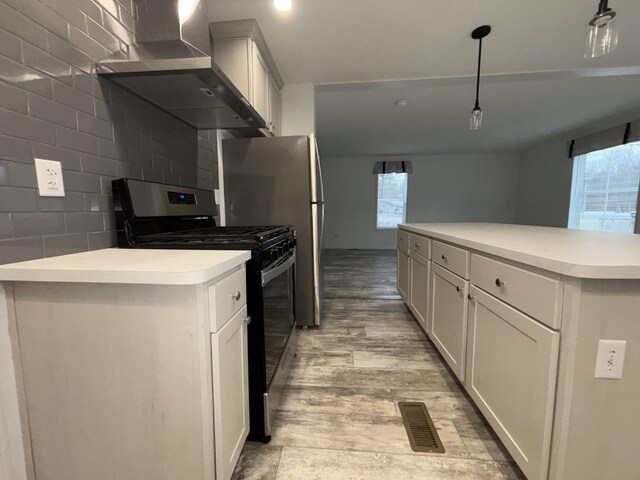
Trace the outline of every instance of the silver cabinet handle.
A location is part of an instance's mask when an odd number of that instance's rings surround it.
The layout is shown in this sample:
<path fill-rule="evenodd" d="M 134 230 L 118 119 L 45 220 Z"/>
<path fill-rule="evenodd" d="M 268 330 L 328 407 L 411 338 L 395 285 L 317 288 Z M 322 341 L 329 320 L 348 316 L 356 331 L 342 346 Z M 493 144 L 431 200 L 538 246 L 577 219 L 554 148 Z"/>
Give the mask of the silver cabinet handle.
<path fill-rule="evenodd" d="M 461 288 L 458 286 L 456 286 L 456 290 L 459 294 L 461 292 Z"/>
<path fill-rule="evenodd" d="M 420 247 L 419 248 L 419 243 L 415 243 L 415 247 L 419 249 Z"/>
<path fill-rule="evenodd" d="M 447 258 L 447 256 L 443 254 L 441 257 L 443 261 L 447 261 L 448 256 Z"/>
<path fill-rule="evenodd" d="M 231 296 L 235 299 L 233 300 L 239 301 L 241 297 L 241 292 L 239 291 L 237 291 Z"/>
<path fill-rule="evenodd" d="M 496 286 L 499 288 L 503 287 L 505 284 L 504 282 L 499 279 L 501 278 L 497 278 L 495 282 Z"/>
<path fill-rule="evenodd" d="M 250 316 L 248 317 L 243 321 L 248 325 L 251 324 L 251 320 L 252 321 Z"/>
<path fill-rule="evenodd" d="M 469 301 L 473 301 L 475 297 L 470 294 L 469 293 L 467 297 Z"/>

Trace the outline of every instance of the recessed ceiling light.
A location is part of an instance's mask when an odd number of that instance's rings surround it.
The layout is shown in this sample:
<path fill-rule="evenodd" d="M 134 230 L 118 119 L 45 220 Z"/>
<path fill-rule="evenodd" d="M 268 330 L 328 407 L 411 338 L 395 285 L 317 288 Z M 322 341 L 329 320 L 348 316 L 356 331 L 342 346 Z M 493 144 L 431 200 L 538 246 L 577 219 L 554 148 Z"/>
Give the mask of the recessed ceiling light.
<path fill-rule="evenodd" d="M 292 0 L 274 0 L 274 5 L 278 10 L 283 11 L 287 11 L 291 9 L 292 7 Z"/>
<path fill-rule="evenodd" d="M 400 108 L 404 108 L 407 107 L 408 103 L 408 101 L 404 99 L 403 99 L 396 101 L 396 106 Z"/>

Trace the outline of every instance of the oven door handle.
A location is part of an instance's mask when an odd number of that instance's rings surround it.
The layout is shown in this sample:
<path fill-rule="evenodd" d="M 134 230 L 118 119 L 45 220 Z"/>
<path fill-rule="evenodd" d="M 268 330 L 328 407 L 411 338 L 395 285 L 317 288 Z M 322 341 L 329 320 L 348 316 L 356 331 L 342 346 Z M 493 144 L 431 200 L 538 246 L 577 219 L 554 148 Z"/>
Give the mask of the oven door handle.
<path fill-rule="evenodd" d="M 269 282 L 278 276 L 283 272 L 289 269 L 295 262 L 296 255 L 295 254 L 295 249 L 294 249 L 291 256 L 283 263 L 268 270 L 263 270 L 261 273 L 261 281 L 262 287 L 266 286 Z"/>

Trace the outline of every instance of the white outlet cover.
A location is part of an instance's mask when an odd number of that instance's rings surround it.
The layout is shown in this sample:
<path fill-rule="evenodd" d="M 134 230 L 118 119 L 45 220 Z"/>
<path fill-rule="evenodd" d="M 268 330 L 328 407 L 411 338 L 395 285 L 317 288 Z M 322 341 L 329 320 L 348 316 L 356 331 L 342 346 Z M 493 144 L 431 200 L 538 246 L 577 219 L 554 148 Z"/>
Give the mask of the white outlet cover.
<path fill-rule="evenodd" d="M 627 341 L 617 340 L 599 340 L 596 363 L 595 378 L 621 379 L 623 371 L 624 361 L 626 346 Z"/>
<path fill-rule="evenodd" d="M 65 195 L 61 162 L 35 158 L 35 163 L 38 187 L 40 196 L 47 197 L 64 197 Z"/>
<path fill-rule="evenodd" d="M 218 189 L 214 189 L 215 203 L 218 205 L 220 205 L 220 190 Z"/>

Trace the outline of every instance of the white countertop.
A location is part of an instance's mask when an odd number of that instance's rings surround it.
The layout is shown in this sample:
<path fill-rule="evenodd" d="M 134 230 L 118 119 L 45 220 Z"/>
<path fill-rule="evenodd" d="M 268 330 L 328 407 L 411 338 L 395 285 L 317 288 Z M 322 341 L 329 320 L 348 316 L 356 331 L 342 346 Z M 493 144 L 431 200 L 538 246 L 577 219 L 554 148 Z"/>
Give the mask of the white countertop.
<path fill-rule="evenodd" d="M 402 224 L 399 228 L 428 236 L 475 250 L 572 277 L 598 279 L 640 279 L 640 235 L 583 231 L 570 229 L 502 224 L 474 223 L 451 223 L 449 224 Z"/>
<path fill-rule="evenodd" d="M 250 251 L 153 249 L 122 249 L 112 248 L 4 265 L 0 265 L 0 281 L 66 282 L 81 283 L 155 284 L 162 285 L 192 285 L 204 283 L 248 261 L 251 257 Z"/>

